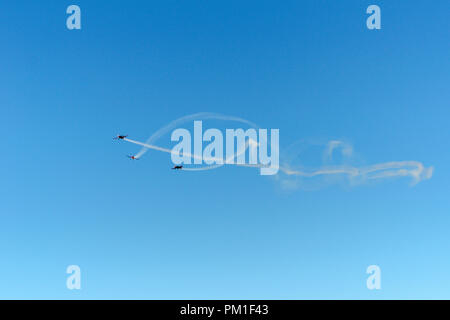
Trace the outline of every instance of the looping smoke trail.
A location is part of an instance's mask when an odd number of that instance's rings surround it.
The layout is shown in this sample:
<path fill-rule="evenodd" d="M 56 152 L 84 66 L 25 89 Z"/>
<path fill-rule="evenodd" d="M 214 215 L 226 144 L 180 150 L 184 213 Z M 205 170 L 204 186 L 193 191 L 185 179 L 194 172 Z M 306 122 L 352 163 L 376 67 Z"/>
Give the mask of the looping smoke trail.
<path fill-rule="evenodd" d="M 195 120 L 218 119 L 216 120 L 234 121 L 244 123 L 254 128 L 258 128 L 257 125 L 247 120 L 238 117 L 228 116 L 216 113 L 201 112 L 194 114 L 185 116 L 174 120 L 154 133 L 147 139 L 146 144 L 151 145 L 155 143 L 159 138 L 173 130 L 173 129 L 186 122 Z M 139 158 L 145 154 L 149 150 L 145 146 L 136 154 L 135 158 Z"/>
<path fill-rule="evenodd" d="M 368 180 L 374 180 L 393 177 L 409 176 L 413 178 L 413 183 L 415 184 L 423 180 L 432 178 L 434 167 L 425 168 L 421 162 L 415 161 L 395 161 L 376 164 L 364 167 L 356 167 L 348 165 L 326 166 L 322 166 L 314 170 L 307 171 L 307 170 L 294 169 L 292 164 L 294 156 L 299 150 L 299 149 L 288 152 L 288 157 L 291 161 L 286 161 L 280 165 L 279 171 L 287 176 L 306 178 L 333 176 L 345 176 L 352 181 L 360 182 Z M 259 128 L 256 124 L 241 118 L 214 113 L 198 113 L 182 117 L 171 122 L 157 131 L 147 139 L 146 143 L 136 141 L 126 138 L 123 140 L 142 146 L 142 149 L 134 156 L 139 159 L 150 149 L 156 150 L 172 154 L 172 150 L 153 145 L 158 139 L 180 125 L 189 121 L 211 119 L 234 121 L 244 123 L 255 129 Z M 325 151 L 324 158 L 328 160 L 332 158 L 333 151 L 341 148 L 341 154 L 346 157 L 351 157 L 353 150 L 351 146 L 343 141 L 336 140 L 332 140 L 327 143 Z M 216 164 L 203 167 L 193 168 L 183 168 L 184 171 L 199 171 L 216 169 L 224 165 L 222 164 Z M 261 168 L 263 165 L 239 164 L 234 163 L 233 165 L 248 167 Z M 192 154 L 184 154 L 194 159 L 197 158 L 202 158 Z M 202 159 L 214 162 L 222 159 L 210 158 L 212 159 Z M 247 141 L 245 147 L 241 152 L 246 152 L 249 146 Z M 238 153 L 232 157 L 236 157 L 241 153 Z"/>
<path fill-rule="evenodd" d="M 363 168 L 347 167 L 324 168 L 310 172 L 297 170 L 293 170 L 282 167 L 279 167 L 281 171 L 288 175 L 294 175 L 306 177 L 312 177 L 322 175 L 330 175 L 345 174 L 351 177 L 358 177 L 356 176 L 364 177 L 368 179 L 377 179 L 398 176 L 412 176 L 417 183 L 421 180 L 431 178 L 433 171 L 433 167 L 425 168 L 420 162 L 414 161 L 401 161 L 399 162 L 391 162 L 374 165 Z"/>
<path fill-rule="evenodd" d="M 297 181 L 288 181 L 286 177 L 293 176 L 291 177 L 305 178 L 309 181 L 314 178 L 324 178 L 333 176 L 338 177 L 345 177 L 353 184 L 359 184 L 371 180 L 396 177 L 404 177 L 408 176 L 412 178 L 412 184 L 416 184 L 423 180 L 430 179 L 432 176 L 434 168 L 432 167 L 425 168 L 421 162 L 415 161 L 395 161 L 376 164 L 368 166 L 358 167 L 347 165 L 324 165 L 314 170 L 294 169 L 292 164 L 295 158 L 299 155 L 298 151 L 300 148 L 296 142 L 294 150 L 288 152 L 288 161 L 283 162 L 280 166 L 280 170 L 286 176 L 279 178 L 281 183 L 290 188 L 298 186 Z M 326 144 L 324 155 L 324 161 L 332 159 L 333 151 L 340 149 L 341 154 L 345 159 L 350 159 L 354 149 L 347 143 L 337 140 L 331 140 Z M 330 182 L 331 181 L 319 181 L 319 186 Z M 305 179 L 301 182 L 305 185 Z M 316 142 L 311 145 L 318 145 Z"/>

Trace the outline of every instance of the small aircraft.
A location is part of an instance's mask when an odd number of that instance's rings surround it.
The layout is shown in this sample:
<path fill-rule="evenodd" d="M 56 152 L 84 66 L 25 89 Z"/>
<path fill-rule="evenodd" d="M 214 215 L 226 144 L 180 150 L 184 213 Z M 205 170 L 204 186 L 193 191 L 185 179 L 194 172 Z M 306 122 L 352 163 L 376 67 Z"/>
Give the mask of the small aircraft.
<path fill-rule="evenodd" d="M 132 155 L 128 155 L 127 157 L 133 160 L 139 160 L 139 158 L 136 158 L 136 157 Z"/>
<path fill-rule="evenodd" d="M 170 169 L 176 170 L 180 170 L 184 167 L 181 165 L 177 165 L 172 168 Z"/>
<path fill-rule="evenodd" d="M 119 135 L 113 138 L 115 140 L 120 140 L 118 139 L 122 140 L 128 136 L 129 135 Z"/>

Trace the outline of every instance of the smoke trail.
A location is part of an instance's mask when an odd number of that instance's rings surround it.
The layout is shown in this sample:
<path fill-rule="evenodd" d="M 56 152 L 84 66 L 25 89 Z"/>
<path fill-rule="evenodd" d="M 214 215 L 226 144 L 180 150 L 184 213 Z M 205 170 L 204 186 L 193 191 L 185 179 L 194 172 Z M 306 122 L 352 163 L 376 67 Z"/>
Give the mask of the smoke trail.
<path fill-rule="evenodd" d="M 239 166 L 260 168 L 264 166 L 260 165 L 244 164 L 234 163 L 230 161 L 245 153 L 250 145 L 259 145 L 255 140 L 250 139 L 245 142 L 245 146 L 238 152 L 232 155 L 225 160 L 221 158 L 206 158 L 198 156 L 194 154 L 184 152 L 184 155 L 193 159 L 197 159 L 210 162 L 222 162 L 233 165 Z M 174 154 L 178 153 L 170 149 L 157 146 L 146 143 L 144 143 L 127 138 L 123 138 L 123 140 L 134 144 L 139 145 L 146 149 L 151 149 L 167 153 Z M 183 170 L 188 171 L 201 171 L 215 169 L 220 167 L 224 165 L 223 163 L 222 164 L 211 165 L 203 167 L 191 168 L 183 168 Z M 138 155 L 134 157 L 138 160 Z"/>
<path fill-rule="evenodd" d="M 145 150 L 151 149 L 160 151 L 172 154 L 176 154 L 176 152 L 170 149 L 161 147 L 155 145 L 147 144 L 149 143 L 144 143 L 126 138 L 125 138 L 122 140 L 135 144 L 142 146 Z M 203 158 L 196 155 L 188 153 L 184 153 L 185 156 L 195 159 L 201 159 Z M 140 157 L 137 155 L 134 157 L 137 159 Z M 213 161 L 216 159 L 208 159 Z"/>
<path fill-rule="evenodd" d="M 295 168 L 295 159 L 299 154 L 300 147 L 297 142 L 293 148 L 288 148 L 288 155 L 285 160 L 280 166 L 280 172 L 285 174 L 277 178 L 282 184 L 288 188 L 296 188 L 300 185 L 304 187 L 313 182 L 312 179 L 322 179 L 317 181 L 319 187 L 330 182 L 329 178 L 334 177 L 333 182 L 337 182 L 339 177 L 343 177 L 353 184 L 360 184 L 369 181 L 398 177 L 406 177 L 408 176 L 412 178 L 412 184 L 416 184 L 423 180 L 430 179 L 432 176 L 434 168 L 432 167 L 425 168 L 421 162 L 415 161 L 394 161 L 359 167 L 344 164 L 338 165 L 323 165 L 319 168 L 308 170 L 301 168 Z M 333 151 L 339 149 L 343 157 L 348 160 L 352 158 L 353 149 L 351 145 L 345 142 L 338 140 L 330 140 L 324 148 L 324 162 L 331 160 Z M 289 177 L 302 179 L 300 181 L 296 180 L 289 180 Z M 318 143 L 310 143 L 314 146 Z"/>
<path fill-rule="evenodd" d="M 415 161 L 394 161 L 376 164 L 368 166 L 360 167 L 349 165 L 323 165 L 315 169 L 309 170 L 295 168 L 294 160 L 300 149 L 297 145 L 296 148 L 288 153 L 285 160 L 280 165 L 278 177 L 282 183 L 290 186 L 297 184 L 286 182 L 282 176 L 291 177 L 297 177 L 307 179 L 311 179 L 317 177 L 336 177 L 343 176 L 353 183 L 361 183 L 368 180 L 376 180 L 395 177 L 404 177 L 408 176 L 412 178 L 414 184 L 432 177 L 434 167 L 425 168 L 421 162 Z M 139 142 L 126 138 L 123 140 L 142 146 L 142 149 L 134 156 L 139 159 L 150 149 L 156 150 L 172 154 L 176 154 L 170 149 L 159 147 L 154 144 L 157 140 L 177 127 L 186 122 L 196 120 L 214 119 L 240 122 L 246 124 L 255 129 L 260 128 L 255 124 L 242 118 L 213 113 L 197 113 L 179 118 L 171 122 L 157 131 L 149 137 L 145 143 Z M 346 158 L 351 158 L 354 149 L 349 144 L 339 140 L 331 140 L 326 144 L 324 154 L 324 161 L 332 160 L 332 156 L 335 150 L 340 150 L 342 155 Z M 216 164 L 203 167 L 199 167 L 183 168 L 184 171 L 199 171 L 216 169 L 224 165 L 222 164 Z M 194 154 L 184 153 L 184 155 L 195 159 L 202 159 L 205 161 L 229 163 L 228 158 L 227 160 L 215 158 L 203 158 Z M 233 165 L 258 168 L 265 167 L 262 165 L 242 164 L 232 163 Z M 233 156 L 233 158 L 246 151 L 249 147 L 249 141 L 247 141 L 243 150 Z M 257 143 L 254 141 L 250 141 L 250 143 Z"/>
<path fill-rule="evenodd" d="M 383 163 L 361 168 L 351 167 L 337 166 L 333 168 L 326 168 L 326 167 L 316 170 L 308 172 L 309 171 L 294 170 L 284 167 L 280 167 L 281 171 L 288 175 L 294 175 L 306 177 L 312 177 L 322 175 L 333 175 L 344 174 L 353 177 L 364 177 L 368 179 L 378 179 L 397 176 L 412 176 L 416 182 L 418 182 L 423 179 L 427 179 L 431 178 L 434 167 L 425 168 L 422 163 L 415 161 L 399 161 L 397 162 L 391 162 Z"/>
<path fill-rule="evenodd" d="M 147 139 L 146 144 L 151 145 L 155 143 L 159 138 L 168 133 L 172 131 L 173 129 L 186 122 L 195 120 L 218 119 L 216 120 L 234 121 L 244 123 L 256 129 L 258 126 L 250 121 L 237 117 L 222 115 L 223 114 L 202 112 L 194 114 L 185 116 L 174 120 L 154 133 Z M 143 148 L 136 154 L 136 158 L 139 158 L 145 154 L 148 150 L 144 145 Z"/>
<path fill-rule="evenodd" d="M 142 146 L 147 149 L 152 149 L 168 153 L 173 153 L 171 149 L 164 148 L 157 146 L 144 143 L 126 138 L 123 138 L 124 141 L 126 141 Z M 138 158 L 137 154 L 134 158 Z"/>
<path fill-rule="evenodd" d="M 223 164 L 216 164 L 218 165 L 213 165 L 202 167 L 191 168 L 187 168 L 183 167 L 183 171 L 202 171 L 216 169 L 223 166 Z"/>

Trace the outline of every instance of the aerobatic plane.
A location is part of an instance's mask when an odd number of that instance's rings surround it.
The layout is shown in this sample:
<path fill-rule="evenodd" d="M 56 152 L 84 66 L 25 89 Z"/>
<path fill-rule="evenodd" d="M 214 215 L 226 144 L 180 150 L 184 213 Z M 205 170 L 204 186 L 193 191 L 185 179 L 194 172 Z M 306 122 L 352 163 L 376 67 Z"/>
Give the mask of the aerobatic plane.
<path fill-rule="evenodd" d="M 119 139 L 122 140 L 128 136 L 129 135 L 119 135 L 115 137 L 112 139 L 119 140 Z"/>
<path fill-rule="evenodd" d="M 180 170 L 184 167 L 181 165 L 177 165 L 172 168 L 174 170 Z"/>
<path fill-rule="evenodd" d="M 136 157 L 132 155 L 128 155 L 127 157 L 133 160 L 139 160 L 139 158 L 136 158 Z"/>

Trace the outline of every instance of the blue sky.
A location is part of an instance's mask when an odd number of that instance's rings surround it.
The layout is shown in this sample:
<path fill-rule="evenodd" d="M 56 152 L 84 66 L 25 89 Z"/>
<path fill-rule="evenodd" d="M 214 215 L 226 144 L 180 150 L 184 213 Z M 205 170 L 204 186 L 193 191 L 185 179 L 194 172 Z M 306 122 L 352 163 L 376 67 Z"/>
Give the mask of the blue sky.
<path fill-rule="evenodd" d="M 449 298 L 450 239 L 448 228 L 450 222 L 449 177 L 449 42 L 448 1 L 262 1 L 91 1 L 1 2 L 0 7 L 0 104 L 2 136 L 2 156 L 0 160 L 0 298 L 79 299 L 113 298 L 160 299 L 368 299 Z M 432 178 L 411 187 L 409 178 L 399 178 L 361 185 L 331 184 L 314 191 L 283 190 L 273 178 L 260 176 L 257 171 L 234 167 L 202 172 L 172 172 L 169 155 L 150 151 L 139 161 L 129 161 L 124 155 L 139 151 L 136 145 L 111 141 L 112 136 L 123 132 L 142 142 L 171 120 L 197 112 L 216 112 L 248 119 L 265 128 L 280 128 L 280 146 L 287 146 L 300 139 L 341 139 L 351 142 L 362 163 L 367 165 L 391 161 L 414 160 L 435 168 Z M 372 264 L 381 266 L 382 290 L 372 292 L 366 288 L 366 267 Z M 66 7 L 72 3 L 82 7 L 82 30 L 66 29 Z M 366 7 L 372 3 L 381 6 L 382 29 L 373 31 L 366 29 Z M 81 266 L 82 290 L 66 289 L 66 266 L 74 264 Z"/>

